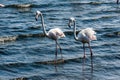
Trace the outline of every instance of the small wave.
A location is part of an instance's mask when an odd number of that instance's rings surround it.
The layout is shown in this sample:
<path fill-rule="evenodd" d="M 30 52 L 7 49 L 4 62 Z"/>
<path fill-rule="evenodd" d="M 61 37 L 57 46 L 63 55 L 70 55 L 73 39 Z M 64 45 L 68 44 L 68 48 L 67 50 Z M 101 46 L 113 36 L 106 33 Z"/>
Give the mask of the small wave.
<path fill-rule="evenodd" d="M 31 8 L 31 7 L 36 8 L 43 7 L 41 8 L 45 7 L 49 7 L 53 4 L 43 4 L 39 5 L 33 4 L 13 4 L 11 5 L 7 5 L 4 7 L 9 8 Z"/>
<path fill-rule="evenodd" d="M 44 37 L 46 36 L 42 33 L 37 33 L 35 34 L 20 34 L 16 36 L 12 36 L 0 37 L 0 42 L 6 42 L 19 40 L 24 38 L 35 37 Z M 71 31 L 66 31 L 64 32 L 66 36 L 67 35 L 72 35 L 73 33 L 72 29 Z M 77 30 L 79 31 L 76 31 L 76 34 L 78 34 L 78 32 L 81 30 Z"/>
<path fill-rule="evenodd" d="M 11 79 L 9 80 L 46 80 L 40 76 L 32 76 L 30 77 L 22 77 Z"/>
<path fill-rule="evenodd" d="M 0 67 L 2 66 L 11 67 L 17 67 L 29 65 L 39 64 L 48 65 L 55 64 L 55 60 L 51 60 L 47 61 L 40 61 L 28 63 L 20 63 L 22 62 L 11 63 L 1 64 Z M 82 57 L 78 57 L 78 58 L 64 59 L 60 59 L 56 60 L 56 64 L 61 64 L 71 62 L 77 62 L 81 60 L 79 59 L 84 59 Z M 88 56 L 88 58 L 89 58 L 89 57 Z M 86 59 L 87 59 L 87 58 L 86 57 Z"/>
<path fill-rule="evenodd" d="M 118 32 L 115 32 L 104 34 L 104 36 L 109 37 L 120 37 L 120 31 L 116 31 Z"/>
<path fill-rule="evenodd" d="M 41 34 L 37 33 L 39 34 L 22 34 L 18 35 L 18 39 L 31 37 L 45 37 L 45 36 L 42 32 Z"/>
<path fill-rule="evenodd" d="M 24 77 L 18 77 L 20 78 L 15 78 L 9 80 L 30 80 L 28 78 Z"/>
<path fill-rule="evenodd" d="M 4 42 L 15 41 L 17 38 L 17 36 L 7 36 L 5 37 L 0 37 L 0 42 Z"/>
<path fill-rule="evenodd" d="M 96 2 L 95 1 L 93 2 L 81 2 L 75 1 L 77 2 L 72 2 L 71 4 L 84 5 L 95 5 L 108 4 L 117 4 L 113 2 L 98 2 L 100 1 Z"/>
<path fill-rule="evenodd" d="M 102 4 L 102 2 L 91 2 L 88 4 L 99 5 L 97 4 Z"/>
<path fill-rule="evenodd" d="M 112 15 L 106 16 L 107 15 L 98 17 L 87 18 L 83 18 L 82 21 L 85 22 L 92 22 L 101 20 L 105 20 L 117 17 L 117 15 L 110 16 Z"/>
<path fill-rule="evenodd" d="M 119 46 L 119 44 L 115 43 L 107 43 L 102 45 L 103 46 L 109 46 L 107 47 L 112 46 Z"/>
<path fill-rule="evenodd" d="M 36 8 L 43 7 L 41 8 L 45 7 L 48 7 L 55 6 L 54 4 L 42 4 L 38 5 L 34 4 L 18 4 L 6 5 L 2 5 L 1 3 L 1 7 L 5 7 L 9 8 L 7 7 L 16 8 L 28 8 L 32 7 Z M 84 3 L 78 2 L 73 2 L 69 4 L 78 5 L 85 5 L 87 4 L 91 5 L 95 5 L 108 4 L 117 4 L 113 2 L 107 2 L 109 3 L 105 2 L 82 2 Z M 63 3 L 56 4 L 56 6 L 60 6 L 62 5 L 63 7 L 63 5 L 65 6 L 70 3 L 61 2 Z"/>
<path fill-rule="evenodd" d="M 102 4 L 116 4 L 116 2 L 90 2 L 89 4 L 97 5 Z"/>
<path fill-rule="evenodd" d="M 44 65 L 54 65 L 55 63 L 55 61 L 53 60 L 50 60 L 46 61 L 40 61 L 25 63 L 20 62 L 12 63 L 0 64 L 0 67 L 17 67 L 26 66 L 30 65 L 31 66 L 35 64 L 38 64 L 41 65 L 39 64 Z M 56 64 L 60 64 L 72 62 L 81 62 L 83 59 L 83 57 L 77 57 L 73 58 L 65 59 L 60 59 L 56 60 Z M 107 54 L 109 55 L 94 55 L 93 57 L 94 59 L 99 57 L 100 58 L 104 58 L 109 60 L 112 59 L 120 59 L 120 54 L 113 54 L 115 55 L 111 54 Z M 86 59 L 87 60 L 91 59 L 91 56 L 87 56 Z"/>
<path fill-rule="evenodd" d="M 10 79 L 11 80 L 32 80 L 30 79 L 35 80 L 47 80 L 45 79 L 40 76 L 31 76 L 29 77 L 22 77 Z"/>
<path fill-rule="evenodd" d="M 19 40 L 24 38 L 33 37 L 45 37 L 45 35 L 41 33 L 42 34 L 22 34 L 15 36 L 10 36 L 0 37 L 0 42 L 6 42 L 15 41 L 19 39 Z"/>
<path fill-rule="evenodd" d="M 13 4 L 11 5 L 7 5 L 6 7 L 19 8 L 27 8 L 32 7 L 32 4 Z"/>
<path fill-rule="evenodd" d="M 7 42 L 19 40 L 24 38 L 37 37 L 44 37 L 46 36 L 42 33 L 37 33 L 35 34 L 21 34 L 13 36 L 10 36 L 0 37 L 0 42 Z M 65 35 L 72 35 L 73 33 L 73 31 L 66 31 L 65 33 L 64 31 Z M 76 31 L 77 34 L 79 31 Z"/>

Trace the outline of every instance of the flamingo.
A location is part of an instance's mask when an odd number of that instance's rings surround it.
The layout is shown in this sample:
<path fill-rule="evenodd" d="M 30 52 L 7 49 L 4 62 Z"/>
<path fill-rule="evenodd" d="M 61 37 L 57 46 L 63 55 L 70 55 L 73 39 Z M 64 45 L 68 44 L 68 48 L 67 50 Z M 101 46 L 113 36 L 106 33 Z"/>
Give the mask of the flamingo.
<path fill-rule="evenodd" d="M 85 58 L 85 43 L 87 43 L 90 50 L 91 56 L 92 58 L 93 53 L 90 45 L 90 41 L 94 40 L 98 40 L 97 39 L 95 35 L 96 33 L 92 28 L 88 28 L 81 30 L 78 34 L 77 36 L 76 33 L 76 22 L 74 17 L 71 17 L 69 21 L 68 25 L 71 29 L 71 24 L 74 23 L 74 30 L 73 28 L 74 34 L 74 39 L 77 41 L 79 41 L 83 43 L 83 46 L 84 54 L 83 58 Z"/>
<path fill-rule="evenodd" d="M 119 2 L 119 0 L 117 0 L 117 5 Z"/>
<path fill-rule="evenodd" d="M 44 25 L 44 21 L 42 13 L 40 11 L 36 11 L 36 15 L 35 18 L 37 22 L 39 15 L 41 18 L 41 22 L 43 29 L 44 35 L 51 39 L 55 41 L 56 45 L 55 59 L 55 64 L 57 60 L 58 49 L 56 48 L 59 47 L 61 55 L 61 60 L 63 58 L 62 54 L 62 50 L 59 44 L 58 43 L 58 39 L 66 36 L 65 35 L 64 33 L 63 33 L 61 29 L 57 28 L 52 29 L 47 32 L 46 29 Z"/>

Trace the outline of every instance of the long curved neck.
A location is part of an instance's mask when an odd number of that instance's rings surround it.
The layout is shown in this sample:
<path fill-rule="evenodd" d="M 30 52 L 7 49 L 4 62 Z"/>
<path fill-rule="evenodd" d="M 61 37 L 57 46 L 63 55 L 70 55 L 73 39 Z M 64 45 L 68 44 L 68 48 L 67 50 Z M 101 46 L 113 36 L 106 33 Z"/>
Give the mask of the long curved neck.
<path fill-rule="evenodd" d="M 41 21 L 43 29 L 44 35 L 47 36 L 46 28 L 45 28 L 44 24 L 44 20 L 42 14 L 41 15 Z"/>
<path fill-rule="evenodd" d="M 74 32 L 74 39 L 77 40 L 78 40 L 78 37 L 76 35 L 76 22 L 74 20 L 74 30 L 73 28 Z"/>

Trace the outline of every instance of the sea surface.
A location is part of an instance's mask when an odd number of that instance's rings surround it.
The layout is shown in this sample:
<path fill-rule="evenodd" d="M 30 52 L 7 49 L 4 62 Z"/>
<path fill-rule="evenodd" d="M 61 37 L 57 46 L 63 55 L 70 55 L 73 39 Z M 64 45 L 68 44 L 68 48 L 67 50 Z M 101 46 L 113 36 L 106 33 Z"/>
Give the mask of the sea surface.
<path fill-rule="evenodd" d="M 0 8 L 0 80 L 119 80 L 120 78 L 120 3 L 116 5 L 116 0 L 0 0 L 0 4 L 4 4 L 6 6 Z M 93 57 L 90 56 L 90 52 L 87 43 L 86 46 L 86 57 L 87 58 L 83 59 L 83 44 L 80 42 L 74 40 L 73 29 L 68 27 L 68 22 L 70 17 L 74 17 L 76 19 L 76 23 L 77 31 L 84 29 L 89 27 L 94 29 L 96 32 L 97 40 L 91 41 L 91 45 L 93 53 Z M 58 27 L 65 33 L 66 37 L 58 40 L 59 44 L 61 45 L 63 57 L 64 61 L 59 61 L 58 64 L 54 64 L 55 54 L 55 41 L 48 38 L 44 36 L 40 18 L 36 22 L 35 18 L 35 14 L 37 10 L 41 11 L 43 15 L 46 28 L 48 32 L 50 29 Z M 58 54 L 58 60 L 62 59 L 61 58 L 60 51 Z"/>

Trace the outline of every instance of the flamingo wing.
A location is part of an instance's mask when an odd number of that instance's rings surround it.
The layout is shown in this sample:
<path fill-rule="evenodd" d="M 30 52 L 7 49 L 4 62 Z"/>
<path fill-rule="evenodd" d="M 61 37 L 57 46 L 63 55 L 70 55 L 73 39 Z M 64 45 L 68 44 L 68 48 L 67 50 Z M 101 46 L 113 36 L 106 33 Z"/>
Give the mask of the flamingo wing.
<path fill-rule="evenodd" d="M 87 37 L 91 40 L 97 40 L 96 35 L 95 37 L 96 32 L 92 29 L 94 28 L 87 28 L 83 30 L 83 31 Z"/>
<path fill-rule="evenodd" d="M 65 37 L 65 35 L 62 31 L 62 30 L 58 28 L 53 28 L 55 29 L 51 29 L 48 33 L 48 37 L 52 39 L 56 39 L 55 40 L 62 37 Z"/>
<path fill-rule="evenodd" d="M 91 28 L 87 28 L 82 30 L 78 33 L 78 38 L 80 41 L 85 43 L 90 41 L 93 40 L 97 40 L 96 35 L 95 37 L 96 32 Z"/>

